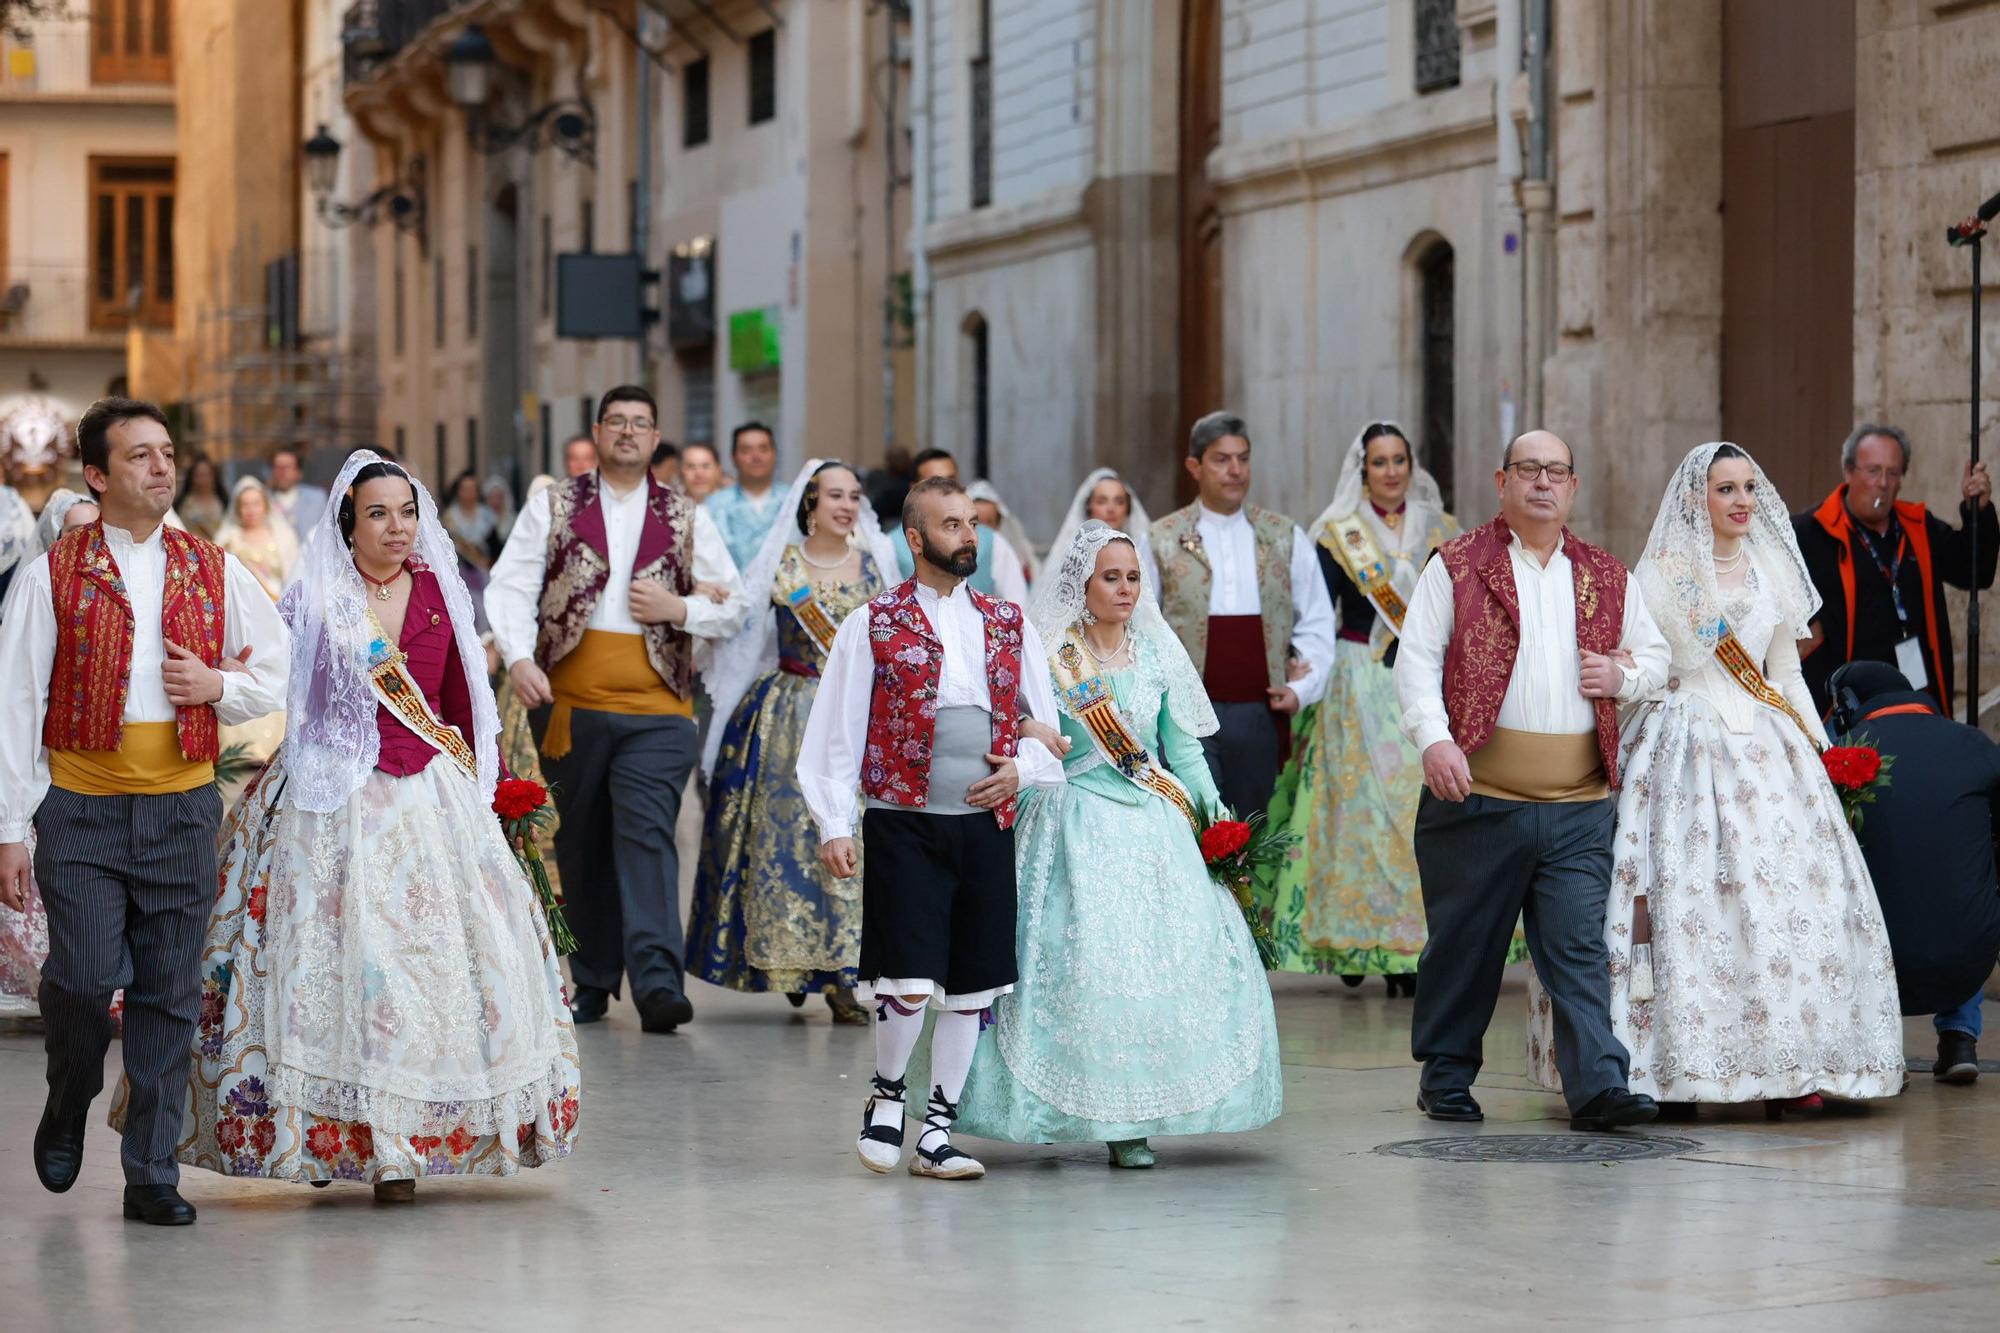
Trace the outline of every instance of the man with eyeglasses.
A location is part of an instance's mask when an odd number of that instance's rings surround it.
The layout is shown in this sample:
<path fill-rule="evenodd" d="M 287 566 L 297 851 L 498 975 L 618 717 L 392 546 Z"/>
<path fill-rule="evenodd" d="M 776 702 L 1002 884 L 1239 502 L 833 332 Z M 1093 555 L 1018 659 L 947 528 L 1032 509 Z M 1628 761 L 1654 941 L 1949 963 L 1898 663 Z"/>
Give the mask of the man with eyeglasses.
<path fill-rule="evenodd" d="M 485 607 L 515 691 L 528 708 L 553 705 L 540 744 L 561 820 L 555 849 L 579 948 L 571 958 L 573 1016 L 578 1024 L 599 1021 L 628 977 L 644 1031 L 666 1033 L 693 1017 L 685 993 L 675 823 L 698 748 L 694 715 L 694 640 L 720 641 L 733 632 L 749 608 L 734 564 L 716 524 L 687 495 L 660 485 L 648 472 L 658 433 L 656 403 L 644 388 L 620 385 L 603 395 L 593 436 L 598 468 L 533 495 L 491 573 Z M 724 601 L 702 595 L 697 585 L 721 587 Z"/>
<path fill-rule="evenodd" d="M 1976 582 L 1971 550 L 1975 521 L 1979 555 L 1977 587 L 1991 587 L 2000 553 L 2000 518 L 1996 518 L 1986 464 L 1965 465 L 1961 480 L 1961 525 L 1955 530 L 1920 504 L 1899 500 L 1900 489 L 1911 468 L 1912 450 L 1907 434 L 1893 425 L 1862 423 L 1842 444 L 1843 481 L 1815 511 L 1793 517 L 1799 547 L 1823 602 L 1812 639 L 1802 646 L 1803 672 L 1815 702 L 1823 712 L 1829 705 L 1828 681 L 1836 669 L 1850 661 L 1879 661 L 1895 666 L 1910 683 L 1951 709 L 1955 661 L 1944 584 L 1969 590 Z"/>
<path fill-rule="evenodd" d="M 1670 653 L 1629 571 L 1609 553 L 1576 539 L 1565 526 L 1579 487 L 1572 451 L 1557 435 L 1535 430 L 1510 443 L 1495 474 L 1500 517 L 1441 546 L 1421 574 L 1407 608 L 1394 675 L 1406 732 L 1423 756 L 1424 783 L 1413 836 L 1429 935 L 1420 964 L 1411 1051 L 1423 1063 L 1417 1107 L 1435 1121 L 1478 1121 L 1484 1115 L 1471 1094 L 1516 922 L 1524 917 L 1529 951 L 1554 1008 L 1557 1062 L 1575 1130 L 1609 1130 L 1647 1123 L 1659 1114 L 1653 1099 L 1628 1090 L 1629 1053 L 1613 1032 L 1604 926 L 1611 881 L 1619 751 L 1617 703 L 1646 697 L 1666 683 Z"/>

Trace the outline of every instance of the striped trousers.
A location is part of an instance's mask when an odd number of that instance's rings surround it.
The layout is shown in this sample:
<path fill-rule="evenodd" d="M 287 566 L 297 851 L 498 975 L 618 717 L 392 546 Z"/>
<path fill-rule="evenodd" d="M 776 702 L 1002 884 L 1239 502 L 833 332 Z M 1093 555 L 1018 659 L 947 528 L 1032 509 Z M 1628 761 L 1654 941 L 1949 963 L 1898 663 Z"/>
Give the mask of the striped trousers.
<path fill-rule="evenodd" d="M 60 1118 L 84 1115 L 103 1084 L 104 1059 L 113 1033 L 108 1007 L 115 990 L 124 987 L 123 1058 L 129 1093 L 121 1159 L 128 1184 L 170 1184 L 179 1180 L 175 1149 L 182 1128 L 189 1067 L 199 1017 L 201 952 L 217 888 L 221 794 L 212 784 L 185 793 L 153 796 L 87 796 L 51 787 L 36 815 L 35 874 L 49 919 L 50 949 L 38 995 L 45 1027 L 50 1109 Z"/>

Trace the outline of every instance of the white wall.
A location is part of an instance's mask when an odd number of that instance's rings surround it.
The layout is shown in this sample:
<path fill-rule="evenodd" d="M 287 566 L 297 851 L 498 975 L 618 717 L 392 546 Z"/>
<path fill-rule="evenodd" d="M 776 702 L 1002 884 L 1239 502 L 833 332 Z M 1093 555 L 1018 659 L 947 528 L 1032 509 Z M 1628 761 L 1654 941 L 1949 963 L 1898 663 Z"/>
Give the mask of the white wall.
<path fill-rule="evenodd" d="M 1222 22 L 1224 144 L 1252 142 L 1329 124 L 1385 106 L 1398 94 L 1391 55 L 1395 4 L 1390 0 L 1225 0 Z"/>

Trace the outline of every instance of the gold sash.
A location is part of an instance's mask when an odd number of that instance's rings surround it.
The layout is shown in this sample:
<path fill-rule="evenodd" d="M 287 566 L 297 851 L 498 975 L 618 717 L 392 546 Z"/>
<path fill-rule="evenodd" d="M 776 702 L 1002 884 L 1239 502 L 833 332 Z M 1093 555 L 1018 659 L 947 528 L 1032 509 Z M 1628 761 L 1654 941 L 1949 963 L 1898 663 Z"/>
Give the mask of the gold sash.
<path fill-rule="evenodd" d="M 389 637 L 371 608 L 367 612 L 375 637 L 371 644 L 369 680 L 378 700 L 414 733 L 442 754 L 456 762 L 469 777 L 477 778 L 477 760 L 469 744 L 459 732 L 443 723 L 432 713 L 422 691 L 408 673 L 405 654 L 390 647 Z"/>
<path fill-rule="evenodd" d="M 1406 603 L 1393 585 L 1389 563 L 1360 511 L 1343 518 L 1329 520 L 1319 543 L 1329 551 L 1374 607 L 1392 633 L 1399 635 L 1407 609 Z"/>
<path fill-rule="evenodd" d="M 147 722 L 123 722 L 119 749 L 108 751 L 53 749 L 48 752 L 51 785 L 73 793 L 96 796 L 177 794 L 213 783 L 215 766 L 209 761 L 189 761 L 182 755 L 176 722 Z"/>
<path fill-rule="evenodd" d="M 1053 657 L 1054 671 L 1066 709 L 1085 725 L 1099 754 L 1113 767 L 1140 786 L 1166 798 L 1180 810 L 1198 834 L 1202 825 L 1189 793 L 1177 779 L 1157 767 L 1120 712 L 1110 686 L 1101 674 L 1086 669 L 1086 651 L 1080 630 L 1073 626 Z"/>
<path fill-rule="evenodd" d="M 1819 743 L 1803 718 L 1778 690 L 1768 682 L 1730 627 L 1724 622 L 1715 650 L 1715 657 L 1726 673 L 1756 700 L 1781 711 L 1794 721 L 1816 752 L 1820 749 Z"/>
<path fill-rule="evenodd" d="M 801 583 L 788 594 L 786 604 L 800 625 L 819 647 L 823 654 L 829 654 L 838 628 L 820 605 L 809 580 Z"/>

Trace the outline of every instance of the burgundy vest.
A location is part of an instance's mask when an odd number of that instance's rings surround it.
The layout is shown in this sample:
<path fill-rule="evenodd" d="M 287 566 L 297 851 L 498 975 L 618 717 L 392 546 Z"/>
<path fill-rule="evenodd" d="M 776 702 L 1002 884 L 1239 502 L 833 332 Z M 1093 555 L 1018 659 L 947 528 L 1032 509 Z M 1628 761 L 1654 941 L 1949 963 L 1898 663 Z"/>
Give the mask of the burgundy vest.
<path fill-rule="evenodd" d="M 608 541 L 596 471 L 550 488 L 550 523 L 535 662 L 546 671 L 581 641 L 609 580 Z M 657 580 L 684 598 L 693 591 L 694 507 L 686 495 L 659 485 L 649 474 L 646 479 L 646 511 L 631 578 Z M 658 623 L 641 627 L 649 661 L 669 690 L 684 700 L 693 694 L 692 639 L 679 627 Z"/>
<path fill-rule="evenodd" d="M 918 602 L 914 577 L 868 603 L 869 629 L 875 667 L 863 768 L 863 789 L 866 796 L 890 804 L 922 808 L 926 804 L 942 666 L 942 646 Z M 985 664 L 991 704 L 992 754 L 1014 756 L 1019 739 L 1022 632 L 1021 610 L 1013 603 L 984 596 L 967 586 L 962 589 L 985 621 Z M 1011 828 L 1017 813 L 1017 801 L 1011 799 L 995 811 L 1000 828 Z"/>
<path fill-rule="evenodd" d="M 1438 554 L 1452 580 L 1455 628 L 1445 659 L 1443 689 L 1454 740 L 1467 755 L 1484 745 L 1492 736 L 1520 647 L 1520 604 L 1509 551 L 1513 535 L 1502 518 L 1497 518 L 1439 547 Z M 1607 552 L 1578 540 L 1565 528 L 1561 548 L 1572 564 L 1574 581 L 1577 643 L 1581 650 L 1603 655 L 1615 651 L 1622 637 L 1627 574 L 1625 567 Z M 1608 699 L 1594 700 L 1597 737 L 1609 786 L 1619 787 L 1616 703 Z"/>

